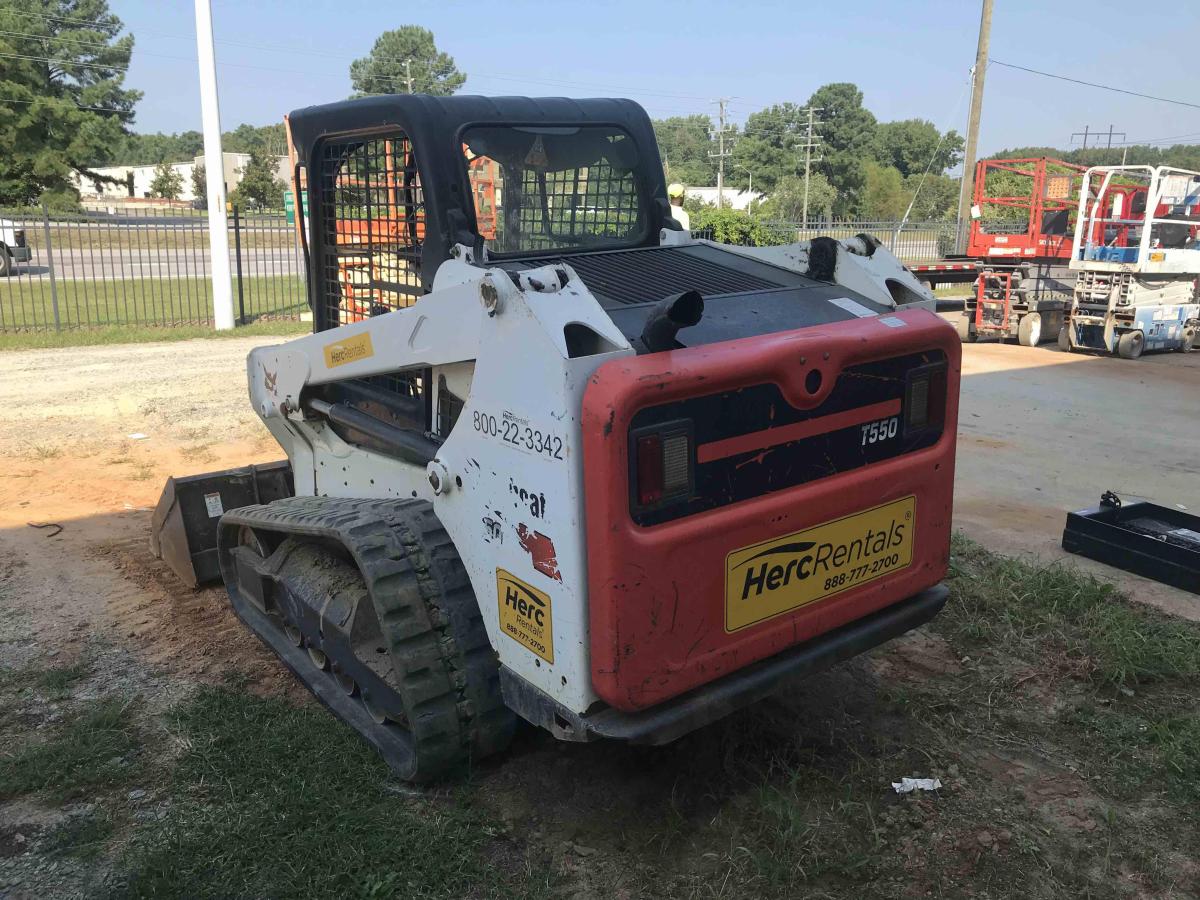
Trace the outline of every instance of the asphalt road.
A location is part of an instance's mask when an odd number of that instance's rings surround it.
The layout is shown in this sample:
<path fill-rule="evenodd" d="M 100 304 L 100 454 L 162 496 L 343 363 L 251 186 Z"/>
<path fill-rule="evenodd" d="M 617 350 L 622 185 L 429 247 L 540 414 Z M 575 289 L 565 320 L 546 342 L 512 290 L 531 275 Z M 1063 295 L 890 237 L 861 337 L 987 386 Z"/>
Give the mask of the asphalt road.
<path fill-rule="evenodd" d="M 100 251 L 56 248 L 54 252 L 55 277 L 60 280 L 117 280 L 141 278 L 161 279 L 208 276 L 211 270 L 207 250 L 195 249 L 139 249 L 135 247 Z M 299 251 L 289 248 L 242 248 L 242 271 L 245 276 L 302 276 L 305 270 Z M 36 253 L 32 263 L 16 265 L 14 280 L 31 282 L 48 281 L 50 269 L 44 253 Z M 236 271 L 236 261 L 231 251 L 231 271 Z"/>

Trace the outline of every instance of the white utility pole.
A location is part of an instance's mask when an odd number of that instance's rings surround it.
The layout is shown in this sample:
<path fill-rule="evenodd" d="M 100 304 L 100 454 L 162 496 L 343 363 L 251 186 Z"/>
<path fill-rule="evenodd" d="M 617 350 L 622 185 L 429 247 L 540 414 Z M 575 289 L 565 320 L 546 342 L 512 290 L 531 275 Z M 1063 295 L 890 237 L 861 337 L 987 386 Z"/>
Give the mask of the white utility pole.
<path fill-rule="evenodd" d="M 809 107 L 801 112 L 807 112 L 808 118 L 806 136 L 803 148 L 806 152 L 805 161 L 803 204 L 803 228 L 807 228 L 808 216 L 809 182 L 812 161 L 821 161 L 820 157 L 814 160 L 812 156 L 812 151 L 818 145 L 814 140 L 815 136 L 819 142 L 819 135 L 814 136 L 815 114 L 825 109 Z"/>
<path fill-rule="evenodd" d="M 207 174 L 207 195 L 210 247 L 210 259 L 215 327 L 220 331 L 234 328 L 234 321 L 226 210 L 226 198 L 210 0 L 195 0 L 195 11 L 205 159 Z"/>
<path fill-rule="evenodd" d="M 719 128 L 718 133 L 719 149 L 718 153 L 709 152 L 708 156 L 718 159 L 717 197 L 717 209 L 723 208 L 723 191 L 725 159 L 730 156 L 731 152 L 725 150 L 725 135 L 727 130 L 726 119 L 726 107 L 731 98 L 722 98 L 716 101 L 719 106 Z"/>
<path fill-rule="evenodd" d="M 413 92 L 413 83 L 411 73 L 411 59 L 405 59 L 405 63 L 406 83 L 407 93 L 412 94 Z"/>

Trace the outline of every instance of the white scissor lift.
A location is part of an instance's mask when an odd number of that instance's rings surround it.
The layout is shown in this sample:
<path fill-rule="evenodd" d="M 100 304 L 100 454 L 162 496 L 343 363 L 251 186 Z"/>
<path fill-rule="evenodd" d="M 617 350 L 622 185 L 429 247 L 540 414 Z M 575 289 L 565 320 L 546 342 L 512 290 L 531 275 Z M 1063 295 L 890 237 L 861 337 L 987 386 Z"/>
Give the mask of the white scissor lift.
<path fill-rule="evenodd" d="M 1191 350 L 1200 321 L 1200 301 L 1196 283 L 1200 272 L 1200 173 L 1173 168 L 1131 165 L 1090 167 L 1083 177 L 1070 268 L 1078 273 L 1070 307 L 1058 340 L 1061 350 L 1099 350 L 1135 360 L 1145 350 Z"/>

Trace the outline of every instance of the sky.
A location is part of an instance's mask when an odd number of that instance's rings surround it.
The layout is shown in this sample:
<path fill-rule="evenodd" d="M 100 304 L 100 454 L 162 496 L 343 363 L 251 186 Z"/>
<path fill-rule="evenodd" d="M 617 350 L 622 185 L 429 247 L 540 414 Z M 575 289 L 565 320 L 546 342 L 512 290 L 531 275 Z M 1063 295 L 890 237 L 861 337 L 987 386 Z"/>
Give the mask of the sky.
<path fill-rule="evenodd" d="M 865 105 L 882 121 L 919 117 L 964 134 L 969 100 L 967 86 L 979 29 L 981 0 L 858 0 L 835 4 L 822 0 L 744 0 L 734 3 L 670 0 L 514 0 L 489 4 L 459 0 L 212 0 L 222 127 L 276 122 L 291 109 L 348 97 L 350 61 L 367 54 L 379 32 L 406 24 L 422 24 L 468 76 L 463 93 L 631 97 L 657 117 L 716 112 L 717 97 L 727 97 L 734 122 L 773 102 L 804 102 L 820 84 L 854 81 L 865 93 Z M 1171 39 L 1200 33 L 1200 3 L 1174 4 L 1166 32 L 1152 30 L 1148 19 L 1129 16 L 1129 0 L 1092 0 L 1078 16 L 1079 4 L 996 0 L 990 49 L 993 60 L 1170 99 L 1199 102 L 1183 50 L 1171 51 Z M 1114 142 L 1200 142 L 1200 110 L 1041 77 L 993 63 L 986 73 L 980 140 L 980 155 L 1015 146 L 1079 147 L 1075 132 L 1115 129 Z M 201 127 L 193 7 L 189 0 L 110 0 L 110 6 L 137 39 L 126 85 L 144 91 L 133 129 L 174 132 Z"/>

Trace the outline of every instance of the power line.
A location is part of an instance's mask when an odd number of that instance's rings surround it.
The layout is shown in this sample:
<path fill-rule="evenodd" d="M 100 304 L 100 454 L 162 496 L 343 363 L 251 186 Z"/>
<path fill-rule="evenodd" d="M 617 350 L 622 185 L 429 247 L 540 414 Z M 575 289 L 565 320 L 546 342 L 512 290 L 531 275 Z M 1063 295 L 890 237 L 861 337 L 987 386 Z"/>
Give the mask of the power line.
<path fill-rule="evenodd" d="M 1200 104 L 1152 95 L 1055 74 L 992 59 L 991 63 L 1009 68 L 1023 71 L 1045 77 L 1142 98 L 1193 108 L 1200 109 Z"/>

